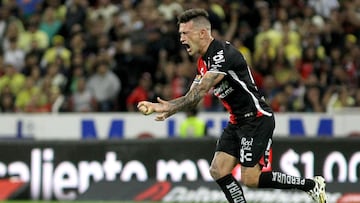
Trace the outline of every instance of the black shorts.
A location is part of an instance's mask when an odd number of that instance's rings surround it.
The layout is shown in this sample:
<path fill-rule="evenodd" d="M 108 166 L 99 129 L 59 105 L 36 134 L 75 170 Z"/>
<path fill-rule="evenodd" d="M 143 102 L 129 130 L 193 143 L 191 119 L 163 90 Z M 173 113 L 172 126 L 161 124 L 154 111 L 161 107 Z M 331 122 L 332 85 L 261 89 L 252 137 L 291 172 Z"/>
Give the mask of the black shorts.
<path fill-rule="evenodd" d="M 220 151 L 225 152 L 237 158 L 242 166 L 251 167 L 255 166 L 258 162 L 262 166 L 266 166 L 268 161 L 269 151 L 271 146 L 273 133 L 275 126 L 274 116 L 271 117 L 263 115 L 264 116 L 247 118 L 242 124 L 229 124 L 224 130 L 222 134 L 217 143 L 216 151 Z"/>

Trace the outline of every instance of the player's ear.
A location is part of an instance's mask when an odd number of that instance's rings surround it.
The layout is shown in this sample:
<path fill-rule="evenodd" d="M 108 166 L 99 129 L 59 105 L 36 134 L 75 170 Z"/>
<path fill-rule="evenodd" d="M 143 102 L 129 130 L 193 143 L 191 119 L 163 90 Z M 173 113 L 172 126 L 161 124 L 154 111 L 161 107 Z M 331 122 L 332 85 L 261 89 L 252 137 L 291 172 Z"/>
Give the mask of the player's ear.
<path fill-rule="evenodd" d="M 207 33 L 207 30 L 205 29 L 201 29 L 199 33 L 199 35 L 200 39 L 206 38 L 205 37 Z"/>

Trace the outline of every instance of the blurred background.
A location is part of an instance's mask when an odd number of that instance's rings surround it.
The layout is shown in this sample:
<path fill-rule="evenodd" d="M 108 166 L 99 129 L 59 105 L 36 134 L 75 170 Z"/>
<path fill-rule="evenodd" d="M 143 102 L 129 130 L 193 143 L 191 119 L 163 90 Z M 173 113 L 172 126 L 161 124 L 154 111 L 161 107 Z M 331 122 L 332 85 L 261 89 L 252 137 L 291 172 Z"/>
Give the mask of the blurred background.
<path fill-rule="evenodd" d="M 246 58 L 258 87 L 275 112 L 277 122 L 272 153 L 272 163 L 266 170 L 279 170 L 295 175 L 310 177 L 322 174 L 328 183 L 329 202 L 360 202 L 360 126 L 360 49 L 359 45 L 360 29 L 360 0 L 354 0 L 95 0 L 0 0 L 0 112 L 0 199 L 51 200 L 107 200 L 193 202 L 220 202 L 226 200 L 207 172 L 217 138 L 228 121 L 228 114 L 211 92 L 202 101 L 197 111 L 179 113 L 164 122 L 155 122 L 153 116 L 143 116 L 136 111 L 136 104 L 142 100 L 154 101 L 158 96 L 166 100 L 176 98 L 186 93 L 196 73 L 196 58 L 190 57 L 180 44 L 176 16 L 184 10 L 197 7 L 206 9 L 209 13 L 215 38 L 230 41 Z M 245 188 L 248 200 L 252 202 L 290 202 L 311 202 L 306 195 L 297 191 L 255 190 Z M 239 179 L 241 171 L 237 167 L 233 173 Z"/>

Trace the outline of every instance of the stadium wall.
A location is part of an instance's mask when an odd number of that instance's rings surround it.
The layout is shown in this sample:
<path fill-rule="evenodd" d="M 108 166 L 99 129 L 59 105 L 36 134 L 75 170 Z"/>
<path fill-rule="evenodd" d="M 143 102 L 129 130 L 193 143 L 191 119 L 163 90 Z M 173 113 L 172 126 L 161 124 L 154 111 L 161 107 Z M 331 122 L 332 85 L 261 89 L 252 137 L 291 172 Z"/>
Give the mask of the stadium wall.
<path fill-rule="evenodd" d="M 62 114 L 0 114 L 0 121 L 1 125 L 0 132 L 0 138 L 26 138 L 38 140 L 69 140 L 94 139 L 105 140 L 111 138 L 136 138 L 144 136 L 152 136 L 157 138 L 176 137 L 178 133 L 179 125 L 185 118 L 185 115 L 180 113 L 163 122 L 158 122 L 154 121 L 154 115 L 144 116 L 137 113 L 122 113 L 102 114 L 98 113 L 80 114 Z M 300 113 L 298 114 L 276 114 L 276 124 L 275 135 L 281 137 L 346 137 L 360 134 L 360 114 L 314 114 Z M 208 129 L 208 135 L 216 137 L 219 136 L 223 128 L 228 123 L 228 114 L 224 113 L 202 113 L 198 116 L 206 121 Z"/>

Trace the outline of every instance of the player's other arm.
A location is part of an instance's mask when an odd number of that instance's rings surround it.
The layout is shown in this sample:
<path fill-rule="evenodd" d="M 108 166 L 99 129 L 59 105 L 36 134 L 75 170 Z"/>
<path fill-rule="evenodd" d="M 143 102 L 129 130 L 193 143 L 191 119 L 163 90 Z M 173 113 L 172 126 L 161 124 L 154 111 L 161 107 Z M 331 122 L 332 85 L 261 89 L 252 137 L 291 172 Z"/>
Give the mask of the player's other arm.
<path fill-rule="evenodd" d="M 163 100 L 157 97 L 158 103 L 153 103 L 145 101 L 140 102 L 138 105 L 139 110 L 143 109 L 147 109 L 148 113 L 147 114 L 154 112 L 160 113 L 156 117 L 156 121 L 162 121 L 174 114 L 180 111 L 184 111 L 195 107 L 212 87 L 216 85 L 224 76 L 223 74 L 219 73 L 211 72 L 207 72 L 202 78 L 199 83 L 193 83 L 190 89 L 184 96 L 168 101 Z M 141 106 L 147 107 L 145 108 Z"/>

